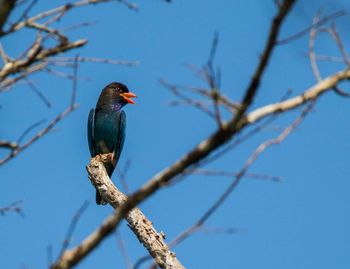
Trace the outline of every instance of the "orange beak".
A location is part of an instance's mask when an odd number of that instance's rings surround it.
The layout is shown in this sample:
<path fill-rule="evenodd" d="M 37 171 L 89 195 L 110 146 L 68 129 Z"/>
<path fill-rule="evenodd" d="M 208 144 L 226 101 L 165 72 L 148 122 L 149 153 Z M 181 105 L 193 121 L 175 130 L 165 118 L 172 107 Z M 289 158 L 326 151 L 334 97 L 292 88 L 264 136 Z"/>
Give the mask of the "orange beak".
<path fill-rule="evenodd" d="M 135 102 L 130 98 L 135 98 L 137 97 L 136 94 L 135 94 L 131 92 L 129 92 L 120 94 L 126 101 L 126 102 L 131 104 L 135 104 Z"/>

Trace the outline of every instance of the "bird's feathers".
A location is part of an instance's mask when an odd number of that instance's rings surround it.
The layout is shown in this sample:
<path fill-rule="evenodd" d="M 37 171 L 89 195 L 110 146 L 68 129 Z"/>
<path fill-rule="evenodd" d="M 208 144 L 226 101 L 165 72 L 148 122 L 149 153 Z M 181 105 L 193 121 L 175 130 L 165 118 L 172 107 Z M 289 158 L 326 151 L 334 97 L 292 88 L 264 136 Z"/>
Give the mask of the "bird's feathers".
<path fill-rule="evenodd" d="M 95 114 L 94 109 L 91 109 L 89 113 L 88 120 L 88 125 L 87 132 L 89 148 L 91 156 L 92 157 L 94 157 L 95 156 L 93 148 L 94 140 L 93 135 L 94 137 L 94 116 Z"/>
<path fill-rule="evenodd" d="M 92 157 L 93 157 L 99 154 L 112 154 L 112 158 L 110 162 L 104 164 L 107 172 L 110 177 L 115 169 L 123 148 L 125 138 L 126 118 L 125 112 L 120 109 L 128 103 L 134 103 L 130 98 L 136 97 L 136 95 L 130 92 L 124 84 L 114 82 L 107 85 L 102 91 L 97 102 L 95 109 L 90 110 L 87 129 L 89 148 Z M 97 204 L 103 204 L 104 202 L 97 191 L 96 198 Z"/>
<path fill-rule="evenodd" d="M 111 164 L 106 165 L 106 169 L 110 177 L 111 176 L 115 168 L 121 153 L 123 146 L 125 138 L 125 134 L 126 120 L 125 112 L 120 110 L 100 110 L 96 113 L 90 112 L 88 124 L 89 140 L 89 144 L 91 140 L 90 152 L 92 156 L 96 156 L 97 154 L 112 153 L 113 157 Z"/>

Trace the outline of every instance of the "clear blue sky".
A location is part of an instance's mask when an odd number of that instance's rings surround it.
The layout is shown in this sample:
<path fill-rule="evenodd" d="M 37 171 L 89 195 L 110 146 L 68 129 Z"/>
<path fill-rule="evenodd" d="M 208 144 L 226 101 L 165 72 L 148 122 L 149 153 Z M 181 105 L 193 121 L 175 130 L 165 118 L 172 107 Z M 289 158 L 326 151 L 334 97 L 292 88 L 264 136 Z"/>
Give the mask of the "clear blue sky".
<path fill-rule="evenodd" d="M 265 1 L 249 0 L 186 1 L 174 0 L 171 5 L 160 1 L 139 1 L 140 12 L 133 12 L 116 2 L 72 11 L 61 24 L 65 26 L 85 21 L 97 21 L 97 25 L 70 32 L 71 38 L 89 38 L 89 44 L 79 51 L 79 55 L 141 61 L 138 67 L 113 66 L 100 64 L 83 64 L 79 70 L 79 76 L 91 79 L 80 81 L 78 87 L 78 100 L 80 108 L 57 126 L 55 130 L 11 161 L 0 168 L 1 188 L 0 206 L 23 199 L 25 218 L 12 214 L 0 217 L 0 268 L 45 268 L 47 260 L 46 247 L 52 245 L 55 259 L 72 217 L 86 199 L 91 205 L 81 218 L 73 238 L 73 245 L 78 243 L 102 222 L 113 210 L 109 207 L 96 206 L 94 190 L 87 178 L 85 167 L 89 160 L 86 132 L 86 122 L 89 109 L 94 106 L 102 87 L 112 81 L 124 81 L 138 96 L 137 105 L 126 107 L 127 119 L 127 138 L 120 161 L 122 167 L 129 158 L 132 164 L 126 181 L 134 191 L 159 171 L 172 163 L 212 132 L 215 126 L 211 119 L 190 107 L 171 107 L 168 103 L 174 99 L 158 82 L 159 77 L 181 85 L 204 86 L 184 65 L 188 63 L 202 65 L 206 61 L 214 31 L 219 31 L 220 39 L 216 62 L 222 68 L 222 92 L 239 101 L 257 63 L 275 7 L 272 0 Z M 325 268 L 350 269 L 350 205 L 349 201 L 350 185 L 349 153 L 350 149 L 350 101 L 330 93 L 322 97 L 314 110 L 300 127 L 282 145 L 269 149 L 254 165 L 251 171 L 282 176 L 284 182 L 278 183 L 261 180 L 245 179 L 225 203 L 209 221 L 206 226 L 217 228 L 237 228 L 243 232 L 232 235 L 218 235 L 196 234 L 175 249 L 177 255 L 187 268 L 294 269 Z M 164 231 L 169 240 L 196 221 L 230 183 L 232 179 L 194 176 L 159 192 L 140 206 L 158 230 Z M 48 110 L 24 84 L 0 95 L 0 139 L 14 140 L 31 124 L 41 119 L 52 119 L 69 104 L 71 82 L 44 73 L 32 78 L 53 103 L 53 107 Z M 314 80 L 307 57 L 308 41 L 306 36 L 285 46 L 278 47 L 273 56 L 254 107 L 279 100 L 289 88 L 296 95 L 313 84 Z M 299 1 L 288 18 L 280 36 L 286 37 L 309 25 L 319 8 L 326 14 L 350 7 L 349 1 Z M 96 251 L 80 264 L 77 268 L 125 268 L 115 236 L 110 236 Z M 277 136 L 278 132 L 270 128 L 208 168 L 237 171 L 257 145 L 268 138 Z M 133 262 L 147 253 L 124 223 L 119 227 Z M 13 57 L 20 51 L 31 33 L 7 37 L 3 42 L 5 48 Z M 335 45 L 324 35 L 317 40 L 317 50 L 323 54 L 338 55 Z M 350 52 L 349 15 L 336 21 L 346 47 Z M 321 64 L 322 75 L 330 74 L 345 67 L 334 63 Z M 62 1 L 40 1 L 32 14 L 57 5 Z M 283 117 L 276 122 L 281 127 L 287 126 L 298 113 L 294 112 Z M 114 174 L 116 184 L 121 185 Z"/>

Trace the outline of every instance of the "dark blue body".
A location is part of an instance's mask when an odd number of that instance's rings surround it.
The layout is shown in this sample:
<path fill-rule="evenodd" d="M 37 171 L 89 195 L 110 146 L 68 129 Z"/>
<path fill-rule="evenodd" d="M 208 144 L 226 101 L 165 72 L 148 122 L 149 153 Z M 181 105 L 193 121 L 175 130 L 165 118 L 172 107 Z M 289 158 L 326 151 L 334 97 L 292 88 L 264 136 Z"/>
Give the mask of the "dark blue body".
<path fill-rule="evenodd" d="M 113 157 L 110 163 L 105 164 L 106 170 L 110 178 L 116 166 L 123 148 L 125 137 L 126 118 L 125 113 L 118 104 L 113 105 L 108 105 L 101 107 L 97 107 L 96 111 L 92 108 L 89 114 L 88 125 L 88 139 L 91 156 L 93 157 L 99 154 L 112 153 Z M 99 194 L 96 192 L 96 201 L 98 205 L 103 203 Z"/>
<path fill-rule="evenodd" d="M 120 109 L 128 103 L 135 103 L 130 98 L 136 97 L 136 95 L 130 92 L 124 84 L 117 82 L 113 82 L 105 86 L 100 95 L 95 109 L 91 109 L 88 119 L 88 140 L 91 156 L 93 157 L 99 154 L 112 154 L 111 162 L 104 164 L 110 178 L 116 166 L 123 148 L 125 137 L 126 119 L 125 112 Z M 105 204 L 97 191 L 96 194 L 96 204 Z"/>

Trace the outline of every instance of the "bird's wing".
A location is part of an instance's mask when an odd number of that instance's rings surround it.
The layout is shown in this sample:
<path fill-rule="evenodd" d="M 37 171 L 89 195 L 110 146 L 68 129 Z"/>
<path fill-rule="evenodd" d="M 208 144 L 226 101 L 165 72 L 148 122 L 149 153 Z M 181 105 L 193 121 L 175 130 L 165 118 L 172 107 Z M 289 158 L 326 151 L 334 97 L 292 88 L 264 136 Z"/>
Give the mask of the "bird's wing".
<path fill-rule="evenodd" d="M 115 145 L 114 156 L 115 156 L 114 160 L 115 162 L 114 167 L 115 167 L 119 159 L 121 152 L 122 152 L 125 139 L 126 119 L 126 115 L 124 111 L 121 111 L 117 113 L 116 121 L 117 121 L 116 127 L 117 125 L 117 140 Z"/>
<path fill-rule="evenodd" d="M 95 113 L 94 109 L 91 109 L 89 113 L 88 119 L 87 132 L 89 148 L 91 156 L 93 157 L 95 156 L 93 144 L 94 142 L 94 117 Z"/>

